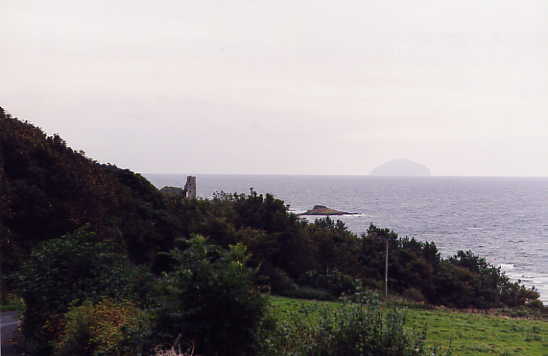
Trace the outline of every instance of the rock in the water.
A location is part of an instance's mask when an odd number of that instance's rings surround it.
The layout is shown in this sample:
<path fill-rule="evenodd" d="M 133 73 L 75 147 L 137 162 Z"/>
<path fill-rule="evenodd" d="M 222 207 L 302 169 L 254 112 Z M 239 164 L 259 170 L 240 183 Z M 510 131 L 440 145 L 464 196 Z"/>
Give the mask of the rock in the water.
<path fill-rule="evenodd" d="M 297 215 L 342 215 L 353 214 L 355 213 L 351 213 L 337 210 L 329 208 L 323 205 L 316 205 L 311 209 L 305 212 Z"/>
<path fill-rule="evenodd" d="M 429 176 L 431 175 L 429 168 L 421 164 L 405 159 L 397 159 L 385 163 L 376 168 L 371 171 L 370 175 L 375 176 L 400 176 L 404 177 Z"/>

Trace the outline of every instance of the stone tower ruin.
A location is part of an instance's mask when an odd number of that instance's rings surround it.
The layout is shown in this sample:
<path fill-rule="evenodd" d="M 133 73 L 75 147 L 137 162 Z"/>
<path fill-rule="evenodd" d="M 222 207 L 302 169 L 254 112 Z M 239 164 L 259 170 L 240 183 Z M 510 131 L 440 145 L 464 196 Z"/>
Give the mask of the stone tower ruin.
<path fill-rule="evenodd" d="M 187 199 L 196 199 L 196 177 L 194 176 L 187 176 L 186 185 L 185 183 L 184 190 L 184 198 Z"/>

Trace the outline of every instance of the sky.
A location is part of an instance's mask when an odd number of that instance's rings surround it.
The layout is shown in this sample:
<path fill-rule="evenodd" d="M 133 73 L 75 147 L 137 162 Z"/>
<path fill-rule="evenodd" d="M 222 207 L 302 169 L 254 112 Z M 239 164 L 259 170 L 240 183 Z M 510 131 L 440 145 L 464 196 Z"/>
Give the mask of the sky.
<path fill-rule="evenodd" d="M 373 168 L 391 159 L 406 158 L 428 166 L 435 176 L 548 176 L 548 0 L 428 0 L 290 1 L 232 0 L 228 1 L 54 0 L 45 1 L 5 0 L 0 1 L 0 105 L 16 117 L 30 121 L 50 134 L 59 133 L 73 148 L 85 151 L 89 157 L 144 173 L 301 174 L 368 174 Z"/>

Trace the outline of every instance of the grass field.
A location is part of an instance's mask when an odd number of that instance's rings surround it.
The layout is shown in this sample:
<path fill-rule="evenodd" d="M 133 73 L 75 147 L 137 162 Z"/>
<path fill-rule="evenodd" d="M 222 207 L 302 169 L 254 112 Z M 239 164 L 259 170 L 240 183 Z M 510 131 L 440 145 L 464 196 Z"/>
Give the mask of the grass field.
<path fill-rule="evenodd" d="M 410 308 L 406 309 L 408 332 L 421 332 L 426 326 L 427 344 L 440 346 L 443 350 L 451 346 L 453 356 L 481 356 L 485 355 L 524 356 L 548 356 L 548 321 L 515 319 L 481 314 L 464 313 L 441 310 L 427 310 Z M 272 308 L 277 318 L 284 318 L 290 314 L 301 313 L 303 318 L 313 323 L 315 318 L 315 307 L 319 311 L 320 307 L 329 308 L 336 308 L 338 304 L 333 302 L 321 302 L 279 297 L 272 297 Z"/>

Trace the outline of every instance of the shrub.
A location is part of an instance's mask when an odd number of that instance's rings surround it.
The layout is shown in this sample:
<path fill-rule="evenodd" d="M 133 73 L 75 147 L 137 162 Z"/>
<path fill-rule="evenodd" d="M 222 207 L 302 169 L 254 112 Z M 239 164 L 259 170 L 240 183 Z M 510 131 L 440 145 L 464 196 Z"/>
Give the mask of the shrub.
<path fill-rule="evenodd" d="M 273 292 L 281 292 L 279 293 L 295 290 L 297 287 L 297 285 L 286 272 L 278 268 L 273 268 L 267 272 L 268 281 Z"/>
<path fill-rule="evenodd" d="M 462 308 L 467 307 L 476 307 L 482 309 L 507 306 L 512 307 L 521 306 L 531 301 L 538 299 L 539 295 L 535 288 L 530 289 L 517 282 L 511 282 L 508 276 L 500 269 L 488 263 L 485 259 L 478 256 L 469 251 L 458 251 L 456 255 L 444 260 L 439 264 L 437 272 L 434 277 L 434 291 L 428 298 L 435 304 L 440 304 Z"/>
<path fill-rule="evenodd" d="M 97 240 L 95 234 L 83 229 L 56 239 L 48 240 L 35 248 L 17 276 L 19 291 L 26 305 L 24 316 L 23 330 L 27 342 L 35 348 L 33 352 L 45 355 L 50 352 L 49 341 L 53 339 L 60 328 L 59 321 L 63 319 L 62 315 L 67 312 L 70 304 L 77 306 L 87 299 L 94 304 L 104 297 L 109 297 L 115 300 L 121 300 L 132 296 L 134 287 L 140 277 L 137 270 L 130 264 L 125 257 L 115 252 L 112 246 Z M 46 320 L 50 326 L 45 327 Z"/>
<path fill-rule="evenodd" d="M 425 355 L 424 342 L 423 338 L 415 338 L 404 331 L 405 316 L 402 311 L 395 309 L 389 311 L 384 315 L 378 308 L 359 305 L 346 305 L 332 314 L 322 318 L 320 324 L 321 336 L 313 346 L 310 354 L 327 355 L 383 355 L 390 356 Z"/>
<path fill-rule="evenodd" d="M 335 305 L 319 304 L 304 307 L 300 312 L 284 316 L 276 320 L 274 328 L 269 325 L 264 332 L 259 332 L 262 336 L 258 355 L 263 356 L 287 355 L 304 356 L 312 355 L 317 356 L 337 356 L 341 355 L 350 356 L 358 355 L 387 356 L 420 356 L 433 355 L 424 344 L 425 332 L 415 335 L 411 334 L 404 330 L 405 322 L 405 313 L 395 308 L 383 313 L 379 307 L 375 304 L 348 303 Z M 363 300 L 370 299 L 375 302 L 368 293 L 353 298 L 357 300 Z"/>
<path fill-rule="evenodd" d="M 177 267 L 171 272 L 165 275 L 163 281 L 163 292 L 156 330 L 159 336 L 159 343 L 171 343 L 180 334 L 184 340 L 192 341 L 197 347 L 197 352 L 206 355 L 250 355 L 256 342 L 256 330 L 263 317 L 266 305 L 266 298 L 259 293 L 254 286 L 255 271 L 245 266 L 249 257 L 243 245 L 232 245 L 227 250 L 211 244 L 203 237 L 197 236 L 187 242 L 186 250 L 175 249 L 169 254 L 177 263 Z"/>
<path fill-rule="evenodd" d="M 4 300 L 0 305 L 0 311 L 24 311 L 25 305 L 24 306 L 24 301 L 20 297 L 15 294 L 11 293 L 6 293 Z"/>
<path fill-rule="evenodd" d="M 328 291 L 332 294 L 337 297 L 343 294 L 351 294 L 355 293 L 360 285 L 360 282 L 350 276 L 340 272 L 335 269 L 324 273 L 319 273 L 316 271 L 309 271 L 301 278 L 300 283 L 315 288 L 323 289 Z"/>
<path fill-rule="evenodd" d="M 109 299 L 103 299 L 95 305 L 88 301 L 78 306 L 71 307 L 64 317 L 64 328 L 54 344 L 54 356 L 70 356 L 74 355 L 85 356 L 106 355 L 131 356 L 143 353 L 143 342 L 150 333 L 150 324 L 146 315 L 131 302 L 115 302 Z"/>
<path fill-rule="evenodd" d="M 532 309 L 538 310 L 542 311 L 542 310 L 546 309 L 546 308 L 543 303 L 543 302 L 537 299 L 530 301 L 526 306 Z"/>
<path fill-rule="evenodd" d="M 334 300 L 337 298 L 328 291 L 321 289 L 303 286 L 304 287 L 297 287 L 293 289 L 281 292 L 279 294 L 287 297 L 304 299 L 319 300 Z"/>
<path fill-rule="evenodd" d="M 407 299 L 409 299 L 416 302 L 421 302 L 425 301 L 425 298 L 421 291 L 415 288 L 410 288 L 406 290 L 405 290 L 403 294 L 403 297 Z"/>
<path fill-rule="evenodd" d="M 314 313 L 316 308 L 309 307 L 301 305 L 299 310 L 281 315 L 279 315 L 270 310 L 267 316 L 263 320 L 260 325 L 257 332 L 259 341 L 257 351 L 257 356 L 271 356 L 292 355 L 299 356 L 307 354 L 299 353 L 305 346 L 314 343 L 315 329 L 304 316 L 309 313 Z"/>

